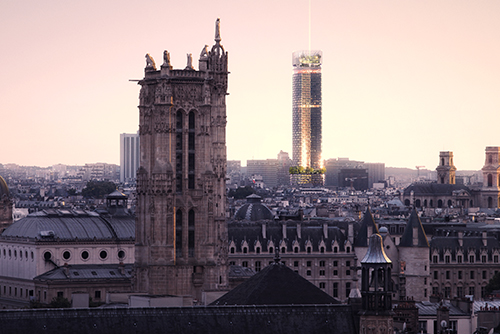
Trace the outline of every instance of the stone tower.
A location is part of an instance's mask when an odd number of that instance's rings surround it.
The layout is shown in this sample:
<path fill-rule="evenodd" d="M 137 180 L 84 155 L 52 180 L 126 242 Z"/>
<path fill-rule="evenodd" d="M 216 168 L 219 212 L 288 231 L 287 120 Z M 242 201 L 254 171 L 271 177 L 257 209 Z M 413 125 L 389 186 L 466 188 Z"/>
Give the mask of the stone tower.
<path fill-rule="evenodd" d="M 439 158 L 439 164 L 436 169 L 437 173 L 438 184 L 455 184 L 455 180 L 456 168 L 453 163 L 453 152 L 445 151 L 441 151 Z"/>
<path fill-rule="evenodd" d="M 485 152 L 486 150 L 485 164 L 482 169 L 483 177 L 483 186 L 481 190 L 481 207 L 486 208 L 499 208 L 500 188 L 500 147 L 486 147 Z"/>
<path fill-rule="evenodd" d="M 392 293 L 391 282 L 391 267 L 392 263 L 385 253 L 382 238 L 380 234 L 373 234 L 369 240 L 369 245 L 367 253 L 361 261 L 362 273 L 361 293 L 362 299 L 362 305 L 360 313 L 360 334 L 368 334 L 373 333 L 388 334 L 393 333 Z"/>
<path fill-rule="evenodd" d="M 225 187 L 226 157 L 226 102 L 228 75 L 228 55 L 221 44 L 219 18 L 216 22 L 215 43 L 211 49 L 207 46 L 203 46 L 199 60 L 199 70 L 193 69 L 191 53 L 187 55 L 187 66 L 182 70 L 171 69 L 169 52 L 164 51 L 162 68 L 157 69 L 153 58 L 147 53 L 145 75 L 139 82 L 141 86 L 139 107 L 140 167 L 137 173 L 137 191 L 135 268 L 134 291 L 158 295 L 163 294 L 192 296 L 200 301 L 204 292 L 224 289 L 227 285 L 227 225 L 225 219 L 226 194 Z"/>

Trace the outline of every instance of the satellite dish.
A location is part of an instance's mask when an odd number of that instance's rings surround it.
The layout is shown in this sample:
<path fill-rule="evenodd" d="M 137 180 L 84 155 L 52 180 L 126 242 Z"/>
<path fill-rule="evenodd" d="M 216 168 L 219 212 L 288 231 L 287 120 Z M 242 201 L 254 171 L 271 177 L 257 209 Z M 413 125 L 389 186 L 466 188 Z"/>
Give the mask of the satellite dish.
<path fill-rule="evenodd" d="M 446 320 L 442 320 L 441 323 L 440 322 L 442 328 L 444 328 L 448 325 L 447 324 Z"/>

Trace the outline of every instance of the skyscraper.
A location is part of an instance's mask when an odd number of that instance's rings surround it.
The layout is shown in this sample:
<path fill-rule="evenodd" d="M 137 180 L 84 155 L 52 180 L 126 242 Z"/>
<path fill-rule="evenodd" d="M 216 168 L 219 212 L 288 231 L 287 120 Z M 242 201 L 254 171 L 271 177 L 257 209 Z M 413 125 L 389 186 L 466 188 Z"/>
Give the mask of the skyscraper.
<path fill-rule="evenodd" d="M 139 140 L 139 133 L 131 134 L 122 133 L 120 136 L 120 183 L 135 181 L 137 169 L 139 168 L 139 163 L 140 159 L 139 155 L 140 151 Z"/>
<path fill-rule="evenodd" d="M 322 151 L 321 147 L 322 143 L 322 122 L 321 73 L 322 51 L 316 50 L 310 51 L 297 51 L 293 53 L 292 61 L 293 65 L 293 165 L 308 168 L 318 169 L 323 167 L 323 163 L 321 155 Z"/>
<path fill-rule="evenodd" d="M 207 46 L 202 47 L 199 60 L 199 70 L 194 70 L 191 53 L 187 57 L 187 66 L 183 69 L 171 69 L 169 52 L 164 51 L 162 67 L 157 70 L 154 60 L 148 53 L 146 59 L 145 77 L 140 81 L 139 128 L 141 151 L 140 167 L 137 173 L 137 197 L 135 263 L 135 291 L 153 294 L 189 295 L 199 300 L 203 300 L 204 292 L 219 290 L 227 286 L 227 225 L 225 220 L 226 194 L 225 182 L 226 172 L 226 103 L 228 72 L 228 55 L 220 43 L 219 20 L 216 22 L 215 43 L 211 49 Z"/>

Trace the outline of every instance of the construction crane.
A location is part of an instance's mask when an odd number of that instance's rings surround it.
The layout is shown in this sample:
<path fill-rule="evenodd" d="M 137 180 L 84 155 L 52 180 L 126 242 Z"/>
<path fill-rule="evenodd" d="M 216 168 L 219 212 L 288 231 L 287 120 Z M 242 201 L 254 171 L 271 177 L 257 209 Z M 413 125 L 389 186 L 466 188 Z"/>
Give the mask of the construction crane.
<path fill-rule="evenodd" d="M 417 180 L 421 179 L 420 178 L 420 169 L 425 168 L 425 166 L 416 166 L 417 171 L 418 173 Z"/>

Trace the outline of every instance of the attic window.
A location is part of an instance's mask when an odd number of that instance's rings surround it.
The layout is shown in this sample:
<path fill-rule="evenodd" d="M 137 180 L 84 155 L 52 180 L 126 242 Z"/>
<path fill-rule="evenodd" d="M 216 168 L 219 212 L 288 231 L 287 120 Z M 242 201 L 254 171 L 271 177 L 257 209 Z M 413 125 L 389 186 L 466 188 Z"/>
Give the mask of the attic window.
<path fill-rule="evenodd" d="M 113 276 L 117 274 L 113 271 L 108 272 L 111 274 L 109 275 L 113 275 Z"/>
<path fill-rule="evenodd" d="M 74 271 L 73 274 L 75 276 L 79 276 L 79 273 L 76 271 Z"/>
<path fill-rule="evenodd" d="M 338 253 L 338 247 L 335 246 L 333 249 L 334 254 L 335 253 Z"/>
<path fill-rule="evenodd" d="M 230 248 L 230 253 L 233 254 L 235 253 L 235 248 L 233 247 Z"/>
<path fill-rule="evenodd" d="M 350 253 L 351 249 L 350 247 L 346 247 L 346 253 Z"/>
<path fill-rule="evenodd" d="M 91 274 L 97 276 L 97 273 L 94 271 L 92 271 Z"/>

